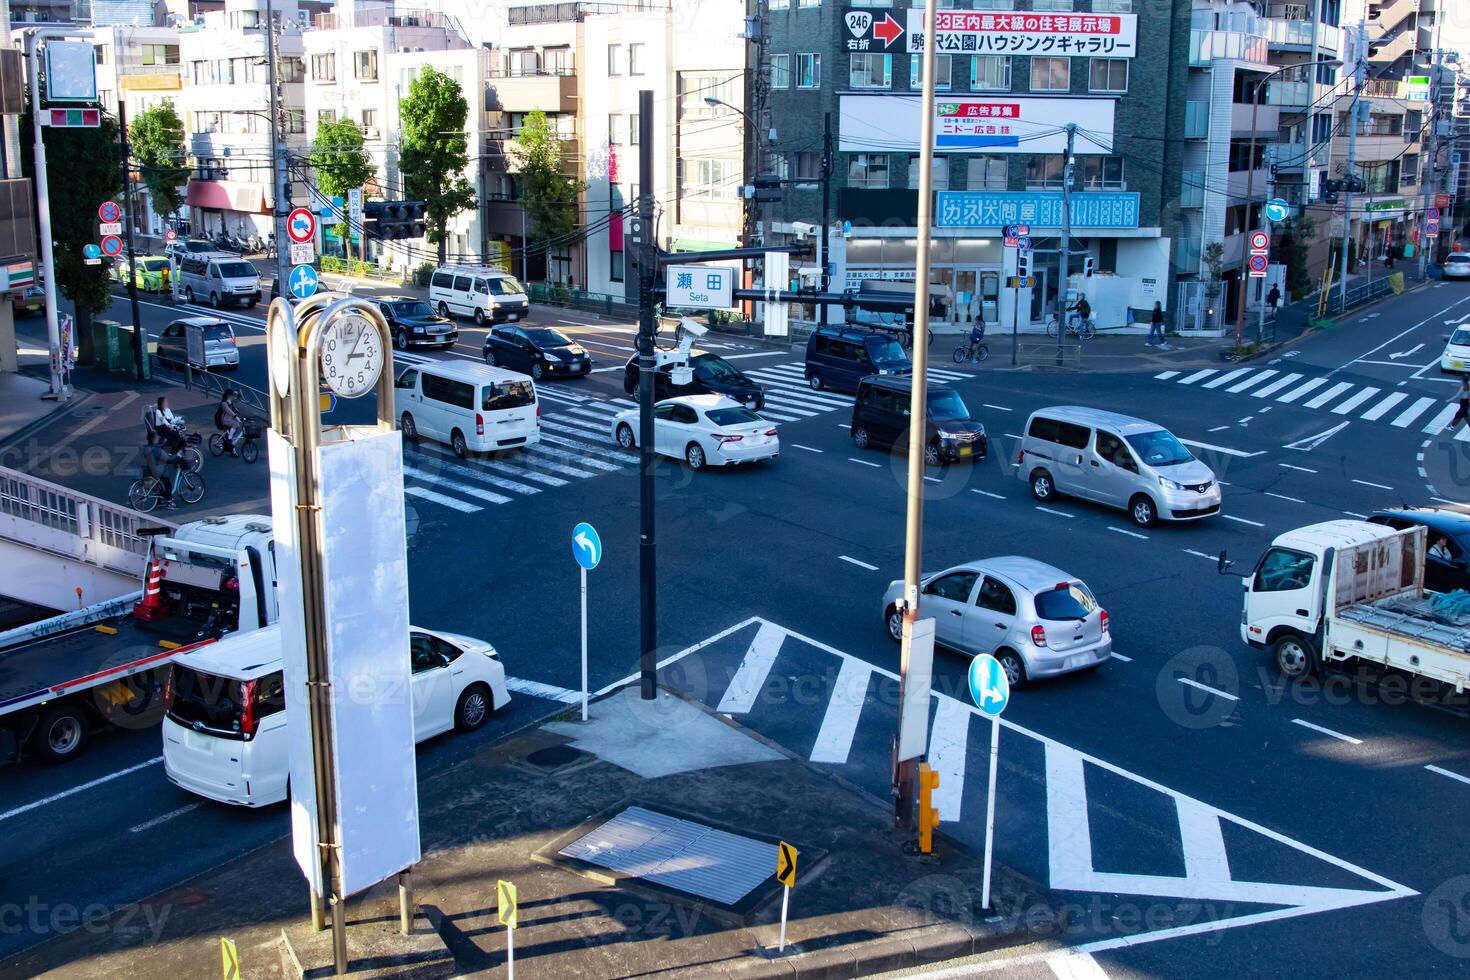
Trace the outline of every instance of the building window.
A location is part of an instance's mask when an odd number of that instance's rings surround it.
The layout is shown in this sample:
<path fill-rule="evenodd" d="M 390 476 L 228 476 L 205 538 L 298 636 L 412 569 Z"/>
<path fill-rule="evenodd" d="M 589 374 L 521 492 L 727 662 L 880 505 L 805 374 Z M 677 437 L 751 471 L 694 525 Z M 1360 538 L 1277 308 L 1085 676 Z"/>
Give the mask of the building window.
<path fill-rule="evenodd" d="M 1125 93 L 1128 87 L 1128 61 L 1124 59 L 1110 59 L 1092 58 L 1090 62 L 1090 71 L 1089 90 L 1093 92 L 1110 92 Z"/>
<path fill-rule="evenodd" d="M 353 53 L 354 79 L 362 81 L 378 81 L 378 71 L 377 50 L 373 50 L 357 51 Z"/>
<path fill-rule="evenodd" d="M 998 156 L 976 156 L 970 158 L 968 167 L 967 190 L 1008 190 L 1008 161 L 1006 157 Z"/>
<path fill-rule="evenodd" d="M 1026 185 L 1028 189 L 1061 189 L 1064 185 L 1065 159 L 1063 155 L 1035 155 L 1027 158 Z"/>
<path fill-rule="evenodd" d="M 554 47 L 545 49 L 543 56 L 546 73 L 554 75 L 572 75 L 572 55 L 570 47 Z"/>
<path fill-rule="evenodd" d="M 799 152 L 794 154 L 794 170 L 793 179 L 800 181 L 815 181 L 820 180 L 822 175 L 821 154 L 816 152 Z"/>
<path fill-rule="evenodd" d="M 951 89 L 952 73 L 951 56 L 936 54 L 935 63 L 935 84 L 936 90 L 947 90 Z M 922 87 L 922 55 L 915 54 L 910 57 L 910 79 L 909 83 L 911 88 L 918 89 Z"/>
<path fill-rule="evenodd" d="M 335 58 L 335 53 L 326 53 L 324 54 L 312 54 L 311 59 L 311 78 L 316 81 L 336 81 Z"/>
<path fill-rule="evenodd" d="M 971 73 L 971 89 L 975 91 L 1010 91 L 1012 86 L 1011 73 L 1011 56 L 991 55 L 979 55 L 972 58 Z"/>
<path fill-rule="evenodd" d="M 1225 237 L 1260 228 L 1261 205 L 1236 205 L 1225 208 Z"/>
<path fill-rule="evenodd" d="M 374 138 L 377 134 L 377 110 L 372 108 L 365 108 L 361 110 L 361 126 L 365 134 L 371 134 Z"/>
<path fill-rule="evenodd" d="M 852 187 L 881 189 L 889 187 L 889 163 L 887 154 L 855 153 L 849 155 L 847 184 Z"/>
<path fill-rule="evenodd" d="M 640 144 L 640 115 L 637 113 L 629 113 L 628 143 L 632 146 L 636 146 Z"/>
<path fill-rule="evenodd" d="M 683 161 L 684 175 L 683 197 L 710 200 L 733 200 L 737 198 L 739 181 L 741 176 L 740 162 L 736 160 L 700 159 Z"/>
<path fill-rule="evenodd" d="M 786 10 L 790 8 L 790 0 L 770 0 L 769 5 L 769 9 L 774 10 Z"/>
<path fill-rule="evenodd" d="M 609 274 L 609 280 L 615 282 L 624 282 L 624 253 L 622 249 L 610 249 Z"/>
<path fill-rule="evenodd" d="M 798 0 L 798 6 L 804 8 L 812 8 L 820 6 L 820 0 Z"/>
<path fill-rule="evenodd" d="M 317 113 L 317 125 L 329 124 L 335 122 L 336 118 L 336 113 L 334 109 L 319 109 Z"/>
<path fill-rule="evenodd" d="M 1100 157 L 1087 156 L 1079 159 L 1078 164 L 1081 174 L 1081 185 L 1083 189 L 1125 189 L 1123 158 L 1115 156 Z"/>
<path fill-rule="evenodd" d="M 1030 65 L 1030 90 L 1038 92 L 1043 91 L 1066 92 L 1070 90 L 1070 58 L 1032 57 Z"/>
<path fill-rule="evenodd" d="M 1073 0 L 1032 0 L 1032 9 L 1036 11 L 1073 11 Z"/>
<path fill-rule="evenodd" d="M 894 0 L 852 0 L 851 6 L 857 8 L 891 8 Z M 916 2 L 915 6 L 920 6 Z"/>
<path fill-rule="evenodd" d="M 194 131 L 203 133 L 216 132 L 220 130 L 221 117 L 219 112 L 209 111 L 194 112 Z"/>
<path fill-rule="evenodd" d="M 1251 144 L 1249 140 L 1232 140 L 1229 147 L 1228 168 L 1230 172 L 1241 172 L 1253 169 L 1259 169 L 1264 165 L 1265 151 L 1265 144 L 1259 141 L 1255 143 L 1254 154 L 1251 153 Z"/>
<path fill-rule="evenodd" d="M 282 116 L 285 132 L 289 134 L 303 134 L 305 130 L 305 109 L 283 109 Z"/>
<path fill-rule="evenodd" d="M 814 53 L 798 53 L 797 58 L 796 87 L 800 89 L 815 89 L 821 87 L 821 61 L 820 54 Z"/>
<path fill-rule="evenodd" d="M 931 189 L 935 191 L 942 191 L 949 190 L 950 158 L 942 155 L 936 155 L 932 158 L 931 181 Z M 909 159 L 908 178 L 908 189 L 918 189 L 921 172 L 921 157 L 917 155 L 911 155 Z"/>
<path fill-rule="evenodd" d="M 146 66 L 161 65 L 179 65 L 179 46 L 162 44 L 142 44 L 141 49 L 141 64 Z"/>
<path fill-rule="evenodd" d="M 1405 186 L 1416 185 L 1418 181 L 1420 166 L 1420 158 L 1418 154 L 1405 154 L 1401 160 L 1401 184 Z"/>
<path fill-rule="evenodd" d="M 609 44 L 607 51 L 607 74 L 610 76 L 617 76 L 621 74 L 620 61 L 621 63 L 621 45 L 617 44 Z"/>
<path fill-rule="evenodd" d="M 610 145 L 620 145 L 622 141 L 619 137 L 619 116 L 616 114 L 608 114 L 608 141 Z"/>
<path fill-rule="evenodd" d="M 770 83 L 772 89 L 788 89 L 790 84 L 790 56 L 787 54 L 771 55 L 771 70 Z"/>
<path fill-rule="evenodd" d="M 1259 90 L 1263 80 L 1261 76 L 1245 72 L 1238 72 L 1234 77 L 1232 89 L 1232 101 L 1237 104 L 1249 105 L 1254 103 L 1259 94 Z"/>
<path fill-rule="evenodd" d="M 532 48 L 511 50 L 508 55 L 508 73 L 510 77 L 521 77 L 538 75 L 540 68 L 540 63 L 537 51 Z"/>
<path fill-rule="evenodd" d="M 888 54 L 858 53 L 850 55 L 850 87 L 856 89 L 888 89 L 891 83 L 891 66 L 892 56 Z"/>
<path fill-rule="evenodd" d="M 278 59 L 278 77 L 280 82 L 285 83 L 301 82 L 305 76 L 304 62 L 301 58 L 291 57 L 286 57 Z"/>
<path fill-rule="evenodd" d="M 642 43 L 632 43 L 628 45 L 629 67 L 629 75 L 634 76 L 642 75 L 644 72 L 641 64 L 642 58 L 642 52 L 645 45 Z"/>

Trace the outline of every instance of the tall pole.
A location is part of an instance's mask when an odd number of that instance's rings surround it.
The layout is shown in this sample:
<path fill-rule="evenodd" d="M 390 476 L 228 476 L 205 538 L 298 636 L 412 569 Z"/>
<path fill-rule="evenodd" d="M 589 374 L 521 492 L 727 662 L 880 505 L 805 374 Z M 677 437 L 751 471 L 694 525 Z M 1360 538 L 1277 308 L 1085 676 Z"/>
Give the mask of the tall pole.
<path fill-rule="evenodd" d="M 121 138 L 121 163 L 124 192 L 124 215 L 128 264 L 128 290 L 131 316 L 134 328 L 134 349 L 136 377 L 141 381 L 144 377 L 148 343 L 148 333 L 141 319 L 136 284 L 137 274 L 134 235 L 134 197 L 129 165 L 130 148 L 125 97 L 120 94 L 118 105 L 118 113 Z"/>
<path fill-rule="evenodd" d="M 1366 29 L 1364 21 L 1359 20 L 1356 34 L 1354 78 L 1354 94 L 1349 114 L 1349 145 L 1346 176 L 1348 189 L 1344 197 L 1343 232 L 1341 242 L 1339 295 L 1341 308 L 1346 310 L 1346 300 L 1348 268 L 1348 251 L 1351 234 L 1352 212 L 1352 197 L 1351 184 L 1356 177 L 1355 168 L 1358 119 L 1366 73 Z"/>
<path fill-rule="evenodd" d="M 1271 72 L 1259 81 L 1253 93 L 1252 104 L 1251 129 L 1247 161 L 1246 214 L 1246 223 L 1249 224 L 1249 210 L 1254 204 L 1254 176 L 1256 168 L 1254 153 L 1257 143 L 1258 110 L 1264 93 L 1271 78 L 1281 72 Z M 1247 300 L 1249 276 L 1249 249 L 1243 249 L 1239 281 L 1235 335 L 1235 343 L 1238 348 L 1243 342 L 1245 312 Z M 1263 231 L 1265 220 L 1263 207 L 1260 222 Z"/>
<path fill-rule="evenodd" d="M 1428 162 L 1426 172 L 1421 180 L 1425 202 L 1421 209 L 1419 245 L 1417 260 L 1418 275 L 1421 279 L 1425 276 L 1430 240 L 1427 216 L 1429 208 L 1434 207 L 1438 188 L 1436 158 L 1436 142 L 1438 95 L 1441 51 L 1436 49 L 1435 60 L 1431 67 L 1431 82 L 1430 97 L 1427 108 L 1429 134 L 1425 157 Z"/>
<path fill-rule="evenodd" d="M 821 259 L 819 264 L 820 276 L 819 282 L 821 292 L 825 293 L 830 291 L 830 271 L 831 267 L 830 250 L 831 245 L 830 192 L 831 179 L 834 166 L 830 112 L 825 112 L 824 117 L 823 148 L 821 162 L 821 193 L 822 197 L 821 224 Z M 829 307 L 824 302 L 821 306 L 820 322 L 825 325 L 829 319 Z"/>
<path fill-rule="evenodd" d="M 267 110 L 269 116 L 272 151 L 272 174 L 274 189 L 274 211 L 273 222 L 276 256 L 276 291 L 279 296 L 288 297 L 289 267 L 289 238 L 286 231 L 286 221 L 290 202 L 289 177 L 285 145 L 281 134 L 273 0 L 266 0 L 266 20 L 267 58 L 269 96 Z"/>
<path fill-rule="evenodd" d="M 936 2 L 925 6 L 921 112 L 920 165 L 917 217 L 917 247 L 913 320 L 912 375 L 907 469 L 903 615 L 906 622 L 901 642 L 899 706 L 904 705 L 912 652 L 912 632 L 919 619 L 919 581 L 922 569 L 922 547 L 926 434 L 929 294 L 932 206 L 932 169 L 934 145 Z M 905 832 L 913 827 L 917 762 L 913 759 L 898 761 L 893 773 L 896 825 Z M 904 712 L 899 710 L 900 731 Z"/>
<path fill-rule="evenodd" d="M 1070 204 L 1074 165 L 1074 144 L 1077 125 L 1069 122 L 1066 127 L 1067 140 L 1064 163 L 1063 202 L 1063 220 L 1060 239 L 1059 276 L 1056 305 L 1057 335 L 1056 366 L 1061 367 L 1064 362 L 1064 342 L 1066 334 L 1066 298 L 1069 277 L 1071 224 L 1070 219 Z"/>
<path fill-rule="evenodd" d="M 49 186 L 42 120 L 42 103 L 40 79 L 40 44 L 46 38 L 67 36 L 66 29 L 41 29 L 28 30 L 26 39 L 31 92 L 38 229 L 41 251 L 43 284 L 51 369 L 50 388 L 45 398 L 64 401 L 69 397 L 62 375 L 62 363 L 65 352 L 61 350 Z"/>
<path fill-rule="evenodd" d="M 657 248 L 654 236 L 654 106 L 652 90 L 639 91 L 639 194 L 637 205 L 639 272 L 639 330 L 638 334 L 640 430 L 639 440 L 640 504 L 640 653 L 641 698 L 652 701 L 656 696 L 657 642 L 656 601 L 655 481 L 654 428 L 655 331 L 654 288 L 657 274 Z"/>

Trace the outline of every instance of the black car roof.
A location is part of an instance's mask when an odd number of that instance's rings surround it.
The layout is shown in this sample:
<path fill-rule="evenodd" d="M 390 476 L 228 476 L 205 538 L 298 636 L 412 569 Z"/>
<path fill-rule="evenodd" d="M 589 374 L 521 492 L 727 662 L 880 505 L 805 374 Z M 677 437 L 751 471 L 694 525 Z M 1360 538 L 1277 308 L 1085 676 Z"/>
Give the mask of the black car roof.
<path fill-rule="evenodd" d="M 1376 511 L 1373 516 L 1392 516 L 1418 524 L 1457 537 L 1470 535 L 1470 515 L 1460 512 L 1434 508 L 1394 508 Z"/>
<path fill-rule="evenodd" d="M 906 391 L 911 391 L 912 383 L 912 375 L 870 375 L 861 379 L 860 384 L 867 386 L 888 388 L 893 390 Z M 945 385 L 937 383 L 929 383 L 925 388 L 929 394 L 949 390 Z"/>
<path fill-rule="evenodd" d="M 854 325 L 827 325 L 819 328 L 814 334 L 845 339 L 858 340 L 874 337 L 889 339 L 893 339 L 893 332 L 867 328 Z"/>

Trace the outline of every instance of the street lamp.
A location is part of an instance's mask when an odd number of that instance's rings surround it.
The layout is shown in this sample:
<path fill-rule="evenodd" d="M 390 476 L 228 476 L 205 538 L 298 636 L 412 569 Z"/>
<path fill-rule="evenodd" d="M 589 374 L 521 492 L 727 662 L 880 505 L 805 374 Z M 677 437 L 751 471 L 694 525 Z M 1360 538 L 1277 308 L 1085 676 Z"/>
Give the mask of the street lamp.
<path fill-rule="evenodd" d="M 744 159 L 744 168 L 753 181 L 754 176 L 750 171 L 759 169 L 759 155 L 756 142 L 757 138 L 758 126 L 748 113 L 742 109 L 713 96 L 706 96 L 703 101 L 709 107 L 722 107 L 737 113 L 746 124 L 742 148 Z M 741 246 L 749 246 L 753 237 L 753 228 L 756 206 L 753 196 L 750 202 L 742 204 L 742 213 Z"/>
<path fill-rule="evenodd" d="M 1258 110 L 1265 92 L 1271 80 L 1285 72 L 1306 68 L 1329 67 L 1340 67 L 1343 63 L 1338 59 L 1320 59 L 1313 61 L 1284 66 L 1262 78 L 1253 94 L 1252 103 L 1251 133 L 1247 159 L 1248 167 L 1247 186 L 1245 200 L 1247 209 L 1246 216 L 1248 221 L 1250 205 L 1254 202 L 1254 178 L 1255 168 L 1254 151 L 1256 146 Z M 1243 248 L 1241 273 L 1239 279 L 1235 342 L 1237 347 L 1243 342 L 1245 309 L 1249 276 L 1247 250 Z M 1315 104 L 1315 83 L 1309 91 L 1309 107 Z M 1263 227 L 1266 220 L 1263 206 L 1261 217 Z"/>

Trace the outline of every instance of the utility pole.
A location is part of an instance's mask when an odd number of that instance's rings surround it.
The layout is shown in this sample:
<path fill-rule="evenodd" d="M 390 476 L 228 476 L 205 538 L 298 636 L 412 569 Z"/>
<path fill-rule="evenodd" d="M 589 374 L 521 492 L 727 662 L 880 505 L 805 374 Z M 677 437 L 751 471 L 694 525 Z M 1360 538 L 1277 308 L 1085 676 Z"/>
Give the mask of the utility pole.
<path fill-rule="evenodd" d="M 148 333 L 141 319 L 137 294 L 137 272 L 134 237 L 134 196 L 129 164 L 130 150 L 125 96 L 120 93 L 118 111 L 121 145 L 121 163 L 124 192 L 124 214 L 128 268 L 128 291 L 131 316 L 134 328 L 134 348 L 136 377 L 141 382 L 145 376 L 145 359 L 147 355 Z"/>
<path fill-rule="evenodd" d="M 1360 19 L 1356 34 L 1354 76 L 1355 80 L 1353 100 L 1349 114 L 1349 145 L 1344 202 L 1343 229 L 1341 244 L 1341 264 L 1339 288 L 1340 304 L 1346 310 L 1346 300 L 1348 268 L 1348 251 L 1351 234 L 1352 212 L 1352 186 L 1356 179 L 1355 166 L 1358 119 L 1362 105 L 1362 93 L 1366 77 L 1367 47 L 1365 22 Z"/>
<path fill-rule="evenodd" d="M 1431 80 L 1430 95 L 1427 107 L 1428 128 L 1429 132 L 1425 156 L 1427 166 L 1421 180 L 1425 202 L 1421 209 L 1419 244 L 1417 259 L 1418 274 L 1422 280 L 1425 276 L 1429 250 L 1433 243 L 1428 233 L 1428 209 L 1435 206 L 1436 194 L 1438 190 L 1436 150 L 1436 131 L 1438 127 L 1438 93 L 1442 53 L 1441 49 L 1436 49 L 1434 61 L 1431 65 Z"/>
<path fill-rule="evenodd" d="M 655 502 L 654 403 L 656 318 L 654 288 L 658 273 L 657 246 L 654 236 L 654 103 L 652 90 L 639 91 L 639 193 L 634 226 L 639 268 L 639 330 L 636 343 L 639 359 L 639 399 L 640 563 L 640 656 L 641 696 L 643 700 L 655 700 L 657 659 Z"/>
<path fill-rule="evenodd" d="M 267 59 L 269 95 L 267 110 L 270 122 L 270 136 L 272 147 L 272 173 L 274 188 L 274 211 L 273 222 L 276 257 L 276 294 L 287 298 L 290 267 L 289 258 L 289 238 L 286 232 L 286 223 L 290 202 L 289 173 L 285 146 L 281 131 L 275 35 L 276 25 L 273 8 L 273 0 L 266 0 L 266 19 Z"/>
<path fill-rule="evenodd" d="M 1063 205 L 1062 226 L 1060 240 L 1059 275 L 1056 310 L 1058 339 L 1055 363 L 1060 368 L 1064 362 L 1064 342 L 1066 334 L 1066 299 L 1069 278 L 1071 225 L 1070 208 L 1074 168 L 1074 144 L 1077 127 L 1076 123 L 1067 123 L 1066 128 L 1066 149 L 1064 161 Z"/>
<path fill-rule="evenodd" d="M 1257 145 L 1256 134 L 1259 107 L 1269 81 L 1280 71 L 1270 74 L 1259 80 L 1253 92 L 1250 140 L 1248 144 L 1246 202 L 1246 222 L 1249 226 L 1249 210 L 1254 204 L 1254 175 L 1256 170 L 1255 149 Z M 1235 335 L 1235 343 L 1238 348 L 1243 343 L 1244 321 L 1248 295 L 1249 273 L 1249 249 L 1243 249 L 1239 281 Z M 1259 227 L 1263 231 L 1266 221 L 1263 208 L 1261 212 Z"/>
<path fill-rule="evenodd" d="M 819 286 L 821 292 L 828 292 L 830 288 L 830 245 L 831 241 L 830 194 L 831 179 L 834 166 L 830 112 L 825 112 L 824 117 L 821 184 L 822 205 L 821 210 L 821 253 L 819 265 L 820 273 Z M 824 303 L 820 306 L 821 312 L 820 323 L 825 326 L 829 319 L 829 306 Z"/>

